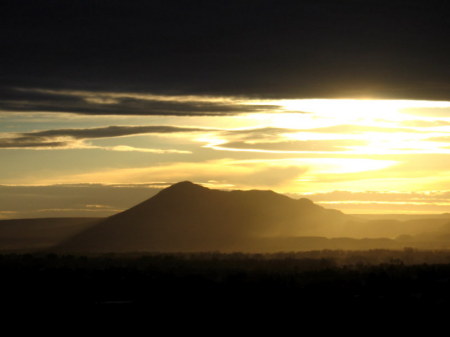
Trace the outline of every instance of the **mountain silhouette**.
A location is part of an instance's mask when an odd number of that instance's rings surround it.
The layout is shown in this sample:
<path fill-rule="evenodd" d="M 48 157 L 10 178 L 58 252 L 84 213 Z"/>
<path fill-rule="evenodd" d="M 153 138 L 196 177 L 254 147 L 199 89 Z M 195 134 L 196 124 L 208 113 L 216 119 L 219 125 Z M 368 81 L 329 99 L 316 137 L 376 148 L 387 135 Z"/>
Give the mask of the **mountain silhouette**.
<path fill-rule="evenodd" d="M 58 248 L 65 251 L 94 252 L 127 252 L 150 251 L 159 252 L 247 250 L 255 241 L 260 239 L 317 235 L 319 229 L 331 224 L 347 222 L 350 217 L 338 211 L 326 209 L 305 198 L 296 200 L 272 191 L 253 190 L 247 191 L 236 190 L 232 191 L 224 191 L 211 189 L 185 181 L 170 186 L 151 198 L 125 211 L 112 216 L 61 244 Z"/>

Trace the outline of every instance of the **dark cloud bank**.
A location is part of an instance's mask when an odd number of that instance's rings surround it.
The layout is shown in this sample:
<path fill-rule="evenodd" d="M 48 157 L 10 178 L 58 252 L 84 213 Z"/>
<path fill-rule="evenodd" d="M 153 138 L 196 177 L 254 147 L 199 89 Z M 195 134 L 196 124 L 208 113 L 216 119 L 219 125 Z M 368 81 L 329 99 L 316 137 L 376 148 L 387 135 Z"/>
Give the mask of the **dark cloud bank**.
<path fill-rule="evenodd" d="M 211 1 L 86 1 L 23 0 L 2 2 L 0 13 L 0 81 L 4 87 L 0 97 L 2 110 L 62 111 L 85 113 L 104 113 L 105 106 L 76 102 L 73 97 L 45 97 L 28 92 L 19 99 L 11 97 L 10 89 L 16 87 L 128 92 L 149 92 L 163 94 L 198 94 L 258 97 L 339 97 L 372 96 L 386 98 L 432 99 L 450 100 L 449 35 L 449 2 L 444 0 L 414 1 L 399 0 L 335 1 L 328 0 L 294 1 L 270 0 L 248 1 L 221 0 Z M 144 114 L 151 110 L 158 114 L 182 114 L 186 107 L 171 103 L 153 103 L 150 108 L 141 106 L 141 102 L 129 100 L 108 107 L 107 113 L 123 113 L 124 107 L 136 114 Z M 226 112 L 226 107 L 204 106 L 199 105 L 188 109 L 212 114 Z"/>
<path fill-rule="evenodd" d="M 119 97 L 111 97 L 101 92 L 91 91 L 88 95 L 81 93 L 69 93 L 62 91 L 45 92 L 45 90 L 35 89 L 14 88 L 0 87 L 0 110 L 14 112 L 30 111 L 35 112 L 60 112 L 90 115 L 163 115 L 186 116 L 204 116 L 231 115 L 256 112 L 271 111 L 279 107 L 274 105 L 258 105 L 207 101 L 207 97 L 202 100 L 199 96 L 197 101 L 177 101 L 175 97 L 165 96 L 166 100 L 131 97 L 125 93 Z"/>

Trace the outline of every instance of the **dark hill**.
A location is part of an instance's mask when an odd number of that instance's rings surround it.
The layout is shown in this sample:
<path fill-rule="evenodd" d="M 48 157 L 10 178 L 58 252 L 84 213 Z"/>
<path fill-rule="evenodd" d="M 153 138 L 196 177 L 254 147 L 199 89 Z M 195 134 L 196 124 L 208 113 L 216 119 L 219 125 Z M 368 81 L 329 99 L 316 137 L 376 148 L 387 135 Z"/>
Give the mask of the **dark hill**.
<path fill-rule="evenodd" d="M 250 246 L 258 239 L 273 237 L 288 237 L 317 234 L 319 229 L 331 224 L 348 222 L 348 217 L 338 211 L 325 209 L 306 199 L 295 200 L 271 191 L 223 191 L 210 189 L 188 182 L 180 182 L 165 189 L 153 197 L 130 209 L 106 219 L 99 224 L 63 243 L 58 249 L 66 251 L 93 252 L 161 251 L 198 251 L 213 250 L 217 251 L 242 250 L 251 250 Z"/>

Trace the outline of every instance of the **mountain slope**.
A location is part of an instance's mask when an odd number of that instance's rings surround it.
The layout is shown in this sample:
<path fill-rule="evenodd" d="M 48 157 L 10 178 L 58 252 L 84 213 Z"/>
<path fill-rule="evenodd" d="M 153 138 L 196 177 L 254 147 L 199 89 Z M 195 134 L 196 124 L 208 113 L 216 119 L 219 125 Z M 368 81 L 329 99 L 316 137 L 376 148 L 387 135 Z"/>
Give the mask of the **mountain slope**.
<path fill-rule="evenodd" d="M 100 252 L 150 251 L 246 250 L 255 239 L 271 237 L 288 237 L 306 235 L 316 235 L 329 224 L 344 223 L 350 218 L 338 211 L 325 209 L 306 199 L 295 200 L 271 191 L 222 191 L 209 189 L 189 182 L 182 182 L 171 186 L 151 198 L 132 208 L 107 219 L 62 244 L 59 249 L 66 251 Z"/>

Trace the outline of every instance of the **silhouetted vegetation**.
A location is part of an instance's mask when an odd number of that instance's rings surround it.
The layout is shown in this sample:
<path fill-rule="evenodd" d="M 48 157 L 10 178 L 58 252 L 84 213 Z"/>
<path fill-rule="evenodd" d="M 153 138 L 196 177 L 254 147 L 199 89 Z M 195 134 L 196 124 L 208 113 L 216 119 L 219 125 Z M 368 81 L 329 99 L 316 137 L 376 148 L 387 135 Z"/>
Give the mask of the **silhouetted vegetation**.
<path fill-rule="evenodd" d="M 3 303 L 16 305 L 35 304 L 83 305 L 120 303 L 144 305 L 150 305 L 156 310 L 168 310 L 175 306 L 179 309 L 187 307 L 191 304 L 215 305 L 231 304 L 254 309 L 264 305 L 299 305 L 316 307 L 326 305 L 398 305 L 422 304 L 437 305 L 450 303 L 450 251 L 419 251 L 412 248 L 399 251 L 374 250 L 370 251 L 318 251 L 268 254 L 218 253 L 166 254 L 115 254 L 88 256 L 45 254 L 8 254 L 0 255 L 1 288 L 7 290 L 3 295 Z"/>

